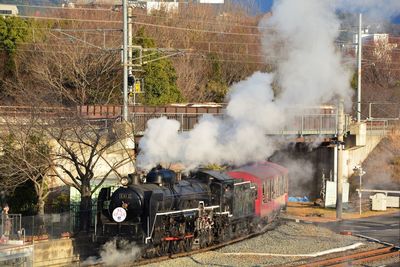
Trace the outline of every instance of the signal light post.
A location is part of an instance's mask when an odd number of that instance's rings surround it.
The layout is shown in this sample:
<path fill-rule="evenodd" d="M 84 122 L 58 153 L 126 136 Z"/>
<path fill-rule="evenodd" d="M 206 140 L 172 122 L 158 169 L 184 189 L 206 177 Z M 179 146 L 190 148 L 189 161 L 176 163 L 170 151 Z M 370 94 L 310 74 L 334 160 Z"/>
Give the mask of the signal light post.
<path fill-rule="evenodd" d="M 361 204 L 362 198 L 362 176 L 367 173 L 362 169 L 362 166 L 358 165 L 359 166 L 355 166 L 353 170 L 355 174 L 355 175 L 359 176 L 359 188 L 358 192 L 359 198 L 359 213 L 361 216 L 362 212 L 362 202 Z"/>

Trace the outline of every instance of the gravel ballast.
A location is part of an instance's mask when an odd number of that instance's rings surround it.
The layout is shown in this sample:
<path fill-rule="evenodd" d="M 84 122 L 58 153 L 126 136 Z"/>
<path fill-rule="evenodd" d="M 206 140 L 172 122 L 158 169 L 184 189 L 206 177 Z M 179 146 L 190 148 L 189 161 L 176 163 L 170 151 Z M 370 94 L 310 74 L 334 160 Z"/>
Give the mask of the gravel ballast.
<path fill-rule="evenodd" d="M 249 266 L 288 265 L 295 263 L 303 262 L 313 257 L 295 256 L 301 254 L 310 254 L 332 249 L 344 247 L 356 244 L 361 242 L 362 244 L 356 251 L 367 250 L 380 247 L 382 246 L 357 237 L 346 235 L 341 235 L 333 232 L 328 229 L 311 224 L 307 224 L 291 222 L 286 222 L 272 230 L 261 235 L 214 251 L 192 255 L 193 256 L 168 260 L 161 263 L 146 265 L 149 266 Z M 234 253 L 253 253 L 247 255 L 239 254 Z M 254 253 L 264 253 L 264 255 L 258 255 Z M 278 255 L 266 255 L 268 254 L 280 254 Z"/>

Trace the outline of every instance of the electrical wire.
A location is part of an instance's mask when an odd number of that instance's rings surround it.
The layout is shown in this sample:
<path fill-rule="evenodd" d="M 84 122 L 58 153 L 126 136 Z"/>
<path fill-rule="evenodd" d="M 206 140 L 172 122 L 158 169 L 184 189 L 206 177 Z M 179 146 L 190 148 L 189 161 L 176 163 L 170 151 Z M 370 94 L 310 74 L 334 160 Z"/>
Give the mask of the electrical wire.
<path fill-rule="evenodd" d="M 251 36 L 258 37 L 265 35 L 261 33 L 248 33 L 232 32 L 218 31 L 199 29 L 181 27 L 164 25 L 144 22 L 133 21 L 132 24 L 154 27 L 179 30 L 185 31 L 200 32 L 206 33 L 226 35 L 247 36 Z M 123 21 L 103 20 L 88 19 L 66 18 L 50 17 L 36 16 L 32 16 L 22 15 L 18 17 L 24 18 L 35 19 L 51 20 L 60 21 L 87 22 L 98 23 L 110 23 L 121 24 Z M 11 15 L 4 15 L 7 16 L 13 16 Z"/>
<path fill-rule="evenodd" d="M 207 18 L 207 21 L 204 20 L 204 18 L 198 18 L 201 20 L 189 19 L 182 17 L 173 17 L 177 20 L 182 20 L 188 22 L 208 24 L 215 25 L 215 22 L 218 22 L 221 26 L 221 24 L 225 26 L 232 27 L 239 27 L 255 29 L 269 29 L 266 27 L 257 26 L 241 24 L 233 21 L 225 21 L 221 23 L 221 20 Z M 120 12 L 112 9 L 98 8 L 89 8 L 75 7 L 77 8 L 63 7 L 47 6 L 29 5 L 17 4 L 16 6 L 24 7 L 29 8 L 54 9 L 69 10 L 73 11 L 77 10 L 88 11 L 98 11 L 118 13 Z M 158 18 L 162 19 L 171 20 L 171 17 L 151 14 L 147 14 L 135 12 L 132 16 L 137 16 L 151 18 Z"/>

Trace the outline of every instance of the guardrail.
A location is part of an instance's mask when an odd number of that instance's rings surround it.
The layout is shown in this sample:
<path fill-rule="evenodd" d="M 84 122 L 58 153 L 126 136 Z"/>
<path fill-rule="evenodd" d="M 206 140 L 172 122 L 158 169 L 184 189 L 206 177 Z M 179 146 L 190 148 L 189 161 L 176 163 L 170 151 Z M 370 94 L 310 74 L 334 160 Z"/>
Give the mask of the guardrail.
<path fill-rule="evenodd" d="M 368 120 L 364 122 L 367 124 L 366 125 L 367 135 L 378 135 L 382 136 L 386 135 L 389 129 L 389 125 L 388 120 Z"/>
<path fill-rule="evenodd" d="M 388 190 L 381 190 L 365 189 L 356 189 L 357 193 L 358 192 L 362 191 L 360 192 L 376 193 L 383 193 L 387 196 L 389 194 L 399 194 L 400 196 L 400 191 Z"/>

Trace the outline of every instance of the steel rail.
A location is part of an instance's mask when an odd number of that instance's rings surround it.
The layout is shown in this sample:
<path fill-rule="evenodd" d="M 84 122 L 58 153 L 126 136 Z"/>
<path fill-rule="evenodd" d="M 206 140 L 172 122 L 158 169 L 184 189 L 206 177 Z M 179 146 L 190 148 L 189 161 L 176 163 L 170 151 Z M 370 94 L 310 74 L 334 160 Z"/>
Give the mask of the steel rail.
<path fill-rule="evenodd" d="M 258 232 L 252 234 L 239 237 L 235 239 L 230 240 L 226 242 L 210 246 L 205 248 L 197 249 L 187 252 L 183 252 L 175 254 L 148 259 L 144 259 L 122 266 L 126 267 L 143 265 L 153 263 L 158 263 L 166 260 L 184 257 L 206 252 L 218 249 L 229 245 L 249 239 L 261 235 L 270 230 L 272 230 L 277 226 L 279 225 L 279 221 L 275 221 L 270 224 L 267 225 L 262 229 Z"/>
<path fill-rule="evenodd" d="M 399 257 L 400 255 L 400 251 L 393 251 L 391 252 L 382 254 L 368 257 L 352 261 L 343 263 L 342 264 L 332 265 L 337 267 L 340 266 L 348 266 L 359 264 L 367 262 L 372 262 L 389 258 L 394 257 Z"/>
<path fill-rule="evenodd" d="M 137 261 L 123 264 L 119 266 L 126 267 L 137 266 L 162 262 L 167 260 L 172 259 L 180 258 L 193 255 L 210 251 L 218 249 L 238 242 L 246 240 L 251 238 L 256 237 L 276 228 L 282 222 L 278 217 L 276 220 L 265 226 L 258 232 L 243 236 L 221 243 L 207 247 L 193 250 L 192 251 L 184 252 L 162 256 L 146 259 L 147 258 L 138 259 Z M 90 266 L 103 266 L 103 262 L 98 262 Z"/>
<path fill-rule="evenodd" d="M 392 257 L 396 255 L 400 255 L 398 250 L 393 252 L 394 247 L 384 247 L 386 248 L 375 249 L 367 251 L 355 253 L 348 255 L 312 262 L 306 264 L 298 265 L 298 267 L 306 267 L 327 266 L 351 266 L 351 264 L 366 262 L 381 259 L 388 257 Z"/>

